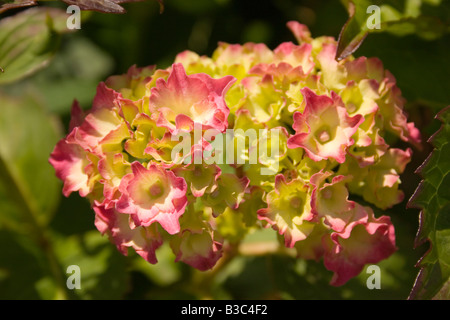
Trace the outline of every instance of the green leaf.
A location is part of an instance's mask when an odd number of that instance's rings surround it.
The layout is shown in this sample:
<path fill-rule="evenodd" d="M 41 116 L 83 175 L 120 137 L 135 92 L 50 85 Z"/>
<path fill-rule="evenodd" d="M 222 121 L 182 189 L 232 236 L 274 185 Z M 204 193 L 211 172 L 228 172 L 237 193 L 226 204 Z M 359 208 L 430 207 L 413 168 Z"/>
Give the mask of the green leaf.
<path fill-rule="evenodd" d="M 95 300 L 112 299 L 122 299 L 127 288 L 128 275 L 126 269 L 126 259 L 108 240 L 106 236 L 104 237 L 96 230 L 92 230 L 81 234 L 77 234 L 70 236 L 63 236 L 53 235 L 53 241 L 56 254 L 63 270 L 66 274 L 67 280 L 73 274 L 68 267 L 74 265 L 79 267 L 80 275 L 80 289 L 74 288 L 70 290 L 69 297 L 73 299 Z"/>
<path fill-rule="evenodd" d="M 439 1 L 411 0 L 369 1 L 370 0 L 340 0 L 347 9 L 349 13 L 349 17 L 340 32 L 336 57 L 337 60 L 341 60 L 355 52 L 360 46 L 369 33 L 387 32 L 399 36 L 404 36 L 413 34 L 425 40 L 434 40 L 441 37 L 450 30 L 449 26 L 450 20 L 450 7 L 447 3 L 443 4 Z"/>
<path fill-rule="evenodd" d="M 45 113 L 37 101 L 27 96 L 19 98 L 7 96 L 0 91 L 0 197 L 0 227 L 2 223 L 12 226 L 17 225 L 21 227 L 24 223 L 41 226 L 47 224 L 55 210 L 60 198 L 60 182 L 56 177 L 53 169 L 48 162 L 48 158 L 60 136 L 60 131 L 55 121 Z"/>
<path fill-rule="evenodd" d="M 55 176 L 54 171 L 48 162 L 49 155 L 60 136 L 60 131 L 54 120 L 45 113 L 37 101 L 26 95 L 20 98 L 8 96 L 0 91 L 0 221 L 0 236 L 2 244 L 8 249 L 2 250 L 2 260 L 6 259 L 10 263 L 0 264 L 0 269 L 4 268 L 5 274 L 2 284 L 8 287 L 15 284 L 17 293 L 11 290 L 9 298 L 13 298 L 16 294 L 28 299 L 35 299 L 35 295 L 54 298 L 64 297 L 64 288 L 62 284 L 62 274 L 52 250 L 52 245 L 49 239 L 46 228 L 55 211 L 60 199 L 60 182 Z M 19 261 L 21 266 L 16 266 Z"/>
<path fill-rule="evenodd" d="M 20 236 L 16 233 L 6 230 L 0 229 L 0 250 L 2 257 L 0 260 L 0 299 L 39 299 L 41 295 L 38 289 L 37 283 L 46 278 L 47 274 L 43 271 L 42 264 L 43 254 L 32 240 L 26 237 Z"/>
<path fill-rule="evenodd" d="M 48 67 L 33 75 L 27 78 L 5 86 L 5 90 L 18 95 L 26 89 L 30 91 L 42 101 L 48 111 L 60 115 L 66 115 L 70 114 L 70 108 L 75 98 L 82 107 L 86 108 L 90 106 L 95 95 L 98 83 L 104 80 L 112 71 L 114 64 L 110 56 L 89 40 L 80 36 L 80 34 L 72 34 L 67 37 L 68 41 L 64 43 Z"/>
<path fill-rule="evenodd" d="M 442 126 L 429 140 L 435 148 L 423 164 L 416 170 L 423 178 L 409 202 L 409 206 L 421 209 L 419 231 L 416 238 L 416 246 L 427 242 L 431 243 L 429 250 L 419 262 L 420 270 L 410 296 L 411 299 L 430 299 L 436 296 L 440 297 L 449 296 L 449 287 L 447 283 L 450 279 L 450 156 L 450 106 L 437 113 L 436 118 L 442 122 Z"/>
<path fill-rule="evenodd" d="M 36 8 L 28 9 L 17 14 L 6 18 L 0 21 L 0 66 L 3 70 L 0 74 L 0 84 L 9 83 L 25 77 L 48 64 L 58 47 L 62 33 L 71 31 L 66 26 L 67 14 L 62 10 L 54 8 L 42 8 Z"/>

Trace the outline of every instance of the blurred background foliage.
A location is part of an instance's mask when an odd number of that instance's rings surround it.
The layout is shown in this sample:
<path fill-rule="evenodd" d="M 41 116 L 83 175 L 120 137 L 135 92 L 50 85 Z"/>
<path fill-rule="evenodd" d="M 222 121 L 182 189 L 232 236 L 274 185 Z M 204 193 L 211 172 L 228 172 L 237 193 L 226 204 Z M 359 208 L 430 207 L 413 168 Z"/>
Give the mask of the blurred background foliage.
<path fill-rule="evenodd" d="M 87 200 L 73 194 L 67 198 L 61 196 L 61 185 L 47 159 L 57 141 L 67 132 L 72 100 L 77 99 L 83 108 L 89 109 L 98 83 L 110 75 L 125 73 L 131 65 L 144 66 L 156 64 L 160 69 L 169 66 L 177 53 L 187 49 L 210 56 L 220 40 L 231 43 L 263 42 L 273 49 L 283 41 L 296 41 L 285 25 L 291 19 L 308 25 L 314 37 L 325 35 L 337 37 L 349 17 L 347 0 L 165 0 L 162 14 L 157 0 L 123 4 L 127 14 L 109 14 L 91 11 L 82 11 L 81 29 L 69 32 L 65 27 L 67 4 L 50 1 L 40 2 L 37 7 L 8 10 L 0 15 L 0 66 L 6 71 L 0 75 L 0 299 L 250 299 L 407 299 L 419 270 L 415 265 L 427 249 L 426 244 L 414 249 L 414 239 L 419 225 L 417 209 L 406 209 L 406 203 L 421 179 L 414 172 L 430 152 L 432 146 L 425 144 L 423 150 L 415 150 L 413 158 L 402 178 L 405 201 L 386 212 L 375 212 L 390 215 L 396 228 L 398 252 L 381 263 L 381 290 L 369 290 L 365 283 L 369 275 L 365 271 L 342 287 L 329 287 L 331 273 L 319 262 L 301 260 L 276 252 L 260 254 L 245 251 L 216 270 L 202 273 L 174 260 L 170 248 L 164 246 L 157 252 L 159 264 L 151 265 L 130 251 L 129 257 L 122 256 L 111 243 L 94 228 L 94 215 Z M 450 103 L 450 64 L 449 1 L 429 0 L 393 1 L 384 1 L 383 16 L 397 22 L 369 35 L 353 55 L 379 57 L 396 78 L 407 102 L 407 111 L 426 139 L 439 127 L 434 114 Z M 67 290 L 67 267 L 74 264 L 81 268 L 81 289 Z M 246 241 L 248 247 L 276 241 L 274 232 L 267 230 L 250 235 Z M 36 9 L 49 7 L 63 9 L 49 16 L 40 14 Z M 360 32 L 355 25 L 349 39 Z"/>

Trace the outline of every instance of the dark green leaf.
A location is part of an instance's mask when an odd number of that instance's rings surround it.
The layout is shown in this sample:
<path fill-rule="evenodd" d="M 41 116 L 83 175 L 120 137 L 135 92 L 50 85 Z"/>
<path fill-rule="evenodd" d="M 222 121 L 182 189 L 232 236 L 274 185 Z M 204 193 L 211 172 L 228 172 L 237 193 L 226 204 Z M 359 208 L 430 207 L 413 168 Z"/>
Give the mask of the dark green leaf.
<path fill-rule="evenodd" d="M 126 269 L 126 258 L 121 255 L 112 244 L 95 229 L 84 233 L 71 236 L 59 236 L 55 234 L 51 237 L 53 245 L 58 261 L 58 266 L 61 270 L 62 279 L 61 283 L 66 292 L 67 298 L 74 299 L 122 299 L 127 288 L 128 276 Z M 41 247 L 30 238 L 7 230 L 0 230 L 0 251 L 2 255 L 0 262 L 0 299 L 52 299 L 59 298 L 54 280 L 54 275 L 51 274 L 46 256 Z M 70 288 L 66 282 L 73 283 L 69 278 L 73 273 L 69 266 L 78 266 L 80 271 L 79 276 L 80 288 Z"/>
<path fill-rule="evenodd" d="M 0 269 L 5 268 L 6 275 L 2 285 L 7 287 L 15 285 L 15 294 L 11 291 L 10 299 L 16 294 L 28 299 L 33 298 L 37 295 L 41 298 L 59 298 L 64 296 L 64 288 L 62 284 L 62 275 L 52 250 L 46 227 L 52 217 L 61 196 L 60 192 L 61 188 L 60 183 L 55 176 L 53 169 L 48 162 L 49 155 L 60 136 L 58 127 L 52 118 L 45 113 L 37 101 L 26 95 L 20 98 L 8 96 L 0 92 L 0 221 L 0 237 L 6 237 L 0 241 L 9 249 L 1 250 L 3 259 L 10 261 L 5 264 L 0 264 Z"/>
<path fill-rule="evenodd" d="M 67 277 L 73 274 L 68 267 L 74 265 L 79 267 L 80 273 L 80 289 L 74 288 L 70 290 L 70 297 L 76 299 L 94 300 L 113 299 L 122 299 L 127 286 L 128 276 L 126 270 L 126 260 L 111 243 L 96 230 L 92 230 L 79 235 L 67 236 L 60 237 L 55 234 L 53 238 L 56 254 Z"/>
<path fill-rule="evenodd" d="M 421 0 L 415 1 L 397 0 L 383 1 L 353 0 L 341 0 L 349 13 L 349 18 L 341 30 L 339 37 L 336 59 L 340 60 L 350 55 L 356 51 L 369 33 L 387 32 L 399 36 L 404 36 L 413 34 L 425 40 L 434 40 L 440 38 L 449 30 L 450 16 L 450 6 L 446 3 L 440 3 L 440 1 L 430 3 Z M 374 23 L 375 19 L 379 19 L 379 23 Z"/>
<path fill-rule="evenodd" d="M 416 245 L 430 242 L 430 249 L 421 260 L 419 264 L 421 268 L 410 296 L 413 299 L 430 299 L 437 295 L 441 297 L 449 295 L 447 282 L 450 281 L 450 156 L 450 107 L 446 107 L 436 116 L 442 123 L 441 129 L 428 140 L 435 148 L 428 158 L 417 171 L 423 178 L 409 202 L 409 206 L 421 209 L 420 218 L 420 225 L 416 240 Z"/>
<path fill-rule="evenodd" d="M 39 283 L 47 282 L 48 275 L 42 267 L 43 253 L 30 238 L 21 236 L 16 233 L 6 230 L 0 229 L 0 250 L 2 257 L 0 260 L 0 299 L 38 299 L 42 298 L 42 291 Z M 51 295 L 43 294 L 53 298 L 54 290 L 50 280 L 50 291 L 53 291 Z"/>

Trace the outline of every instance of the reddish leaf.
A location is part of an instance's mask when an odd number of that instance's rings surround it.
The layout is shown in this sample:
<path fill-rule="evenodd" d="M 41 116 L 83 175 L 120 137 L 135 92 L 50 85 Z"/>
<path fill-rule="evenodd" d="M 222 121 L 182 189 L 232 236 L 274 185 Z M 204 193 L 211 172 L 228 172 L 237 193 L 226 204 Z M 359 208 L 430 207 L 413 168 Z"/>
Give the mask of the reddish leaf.
<path fill-rule="evenodd" d="M 352 0 L 348 0 L 346 5 L 349 15 L 348 19 L 342 28 L 339 35 L 337 52 L 336 53 L 336 60 L 338 61 L 347 57 L 356 51 L 367 36 L 369 31 L 366 26 L 367 17 L 366 8 L 371 4 L 364 0 L 356 3 Z"/>
<path fill-rule="evenodd" d="M 76 5 L 82 10 L 96 11 L 105 13 L 122 14 L 127 11 L 119 4 L 125 3 L 145 1 L 143 0 L 61 0 L 69 5 Z M 36 0 L 14 0 L 13 2 L 9 2 L 5 3 L 0 6 L 0 14 L 8 10 L 22 7 L 38 5 Z M 163 13 L 164 7 L 163 0 L 157 0 L 160 5 L 160 13 Z"/>
<path fill-rule="evenodd" d="M 82 10 L 96 11 L 104 13 L 122 14 L 127 11 L 119 4 L 125 3 L 136 2 L 140 2 L 145 0 L 61 0 L 70 5 L 77 5 Z M 162 12 L 163 8 L 163 4 L 162 0 L 157 0 L 160 4 L 160 11 Z"/>
<path fill-rule="evenodd" d="M 15 1 L 5 3 L 0 5 L 0 14 L 8 10 L 18 8 L 30 6 L 33 6 L 37 4 L 35 0 L 13 0 Z M 0 1 L 0 3 L 2 2 L 4 1 Z"/>

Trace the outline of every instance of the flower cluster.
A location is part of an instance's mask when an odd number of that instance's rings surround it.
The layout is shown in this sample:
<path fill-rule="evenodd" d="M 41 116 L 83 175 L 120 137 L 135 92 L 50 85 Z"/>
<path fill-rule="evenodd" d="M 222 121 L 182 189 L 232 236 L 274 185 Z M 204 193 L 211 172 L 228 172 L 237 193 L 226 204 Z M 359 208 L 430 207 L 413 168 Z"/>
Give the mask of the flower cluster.
<path fill-rule="evenodd" d="M 95 213 L 95 225 L 101 233 L 106 234 L 124 255 L 130 247 L 150 263 L 157 263 L 156 250 L 167 241 L 178 260 L 201 270 L 211 269 L 221 257 L 225 246 L 238 244 L 249 231 L 258 228 L 272 228 L 278 232 L 281 244 L 296 251 L 299 258 L 323 260 L 326 268 L 334 272 L 331 285 L 341 285 L 358 274 L 367 263 L 376 263 L 396 251 L 394 228 L 388 216 L 375 217 L 373 210 L 351 199 L 360 199 L 384 210 L 402 201 L 403 193 L 399 190 L 400 176 L 411 157 L 411 151 L 390 147 L 385 138 L 397 138 L 412 144 L 420 143 L 419 131 L 407 119 L 403 109 L 404 101 L 394 79 L 378 59 L 349 57 L 339 62 L 335 60 L 337 42 L 331 37 L 312 38 L 307 27 L 296 22 L 287 23 L 299 43 L 286 42 L 271 50 L 263 44 L 247 43 L 243 45 L 220 43 L 210 58 L 190 51 L 181 52 L 170 67 L 165 69 L 131 67 L 126 74 L 111 77 L 100 84 L 91 109 L 85 113 L 75 100 L 68 135 L 57 144 L 50 158 L 58 177 L 64 181 L 63 193 L 66 197 L 74 191 L 89 199 Z"/>

